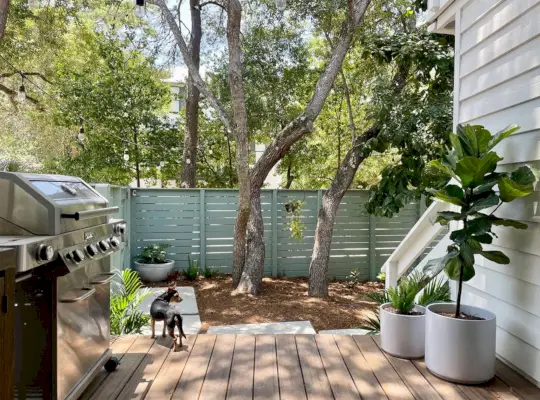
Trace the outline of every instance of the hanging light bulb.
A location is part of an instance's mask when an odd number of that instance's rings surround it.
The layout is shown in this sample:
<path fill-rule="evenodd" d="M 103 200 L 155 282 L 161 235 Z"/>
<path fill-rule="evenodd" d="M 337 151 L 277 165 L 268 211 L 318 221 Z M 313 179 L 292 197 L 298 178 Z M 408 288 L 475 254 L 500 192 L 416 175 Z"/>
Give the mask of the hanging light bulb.
<path fill-rule="evenodd" d="M 276 8 L 280 11 L 284 11 L 286 8 L 286 0 L 276 0 Z"/>
<path fill-rule="evenodd" d="M 129 161 L 130 157 L 127 149 L 125 149 L 123 157 L 124 161 L 127 161 L 125 162 Z"/>
<path fill-rule="evenodd" d="M 165 165 L 165 161 L 160 161 L 159 167 L 160 166 L 162 169 Z"/>
<path fill-rule="evenodd" d="M 27 97 L 26 90 L 24 84 L 24 74 L 22 73 L 20 73 L 21 79 L 21 84 L 17 93 L 16 97 L 16 101 L 22 103 L 26 101 Z"/>
<path fill-rule="evenodd" d="M 146 11 L 145 6 L 145 0 L 136 0 L 136 2 L 135 13 L 138 18 L 144 18 L 145 16 Z"/>
<path fill-rule="evenodd" d="M 79 141 L 80 142 L 84 142 L 85 138 L 85 131 L 83 126 L 81 126 L 78 133 L 77 138 Z"/>

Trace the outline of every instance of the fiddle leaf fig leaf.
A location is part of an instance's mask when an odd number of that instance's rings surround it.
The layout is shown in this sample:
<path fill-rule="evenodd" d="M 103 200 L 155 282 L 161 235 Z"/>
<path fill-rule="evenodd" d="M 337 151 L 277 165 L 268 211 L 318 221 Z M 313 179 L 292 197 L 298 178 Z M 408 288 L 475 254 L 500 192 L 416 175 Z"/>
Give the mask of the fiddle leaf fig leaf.
<path fill-rule="evenodd" d="M 449 136 L 450 141 L 456 153 L 456 155 L 459 159 L 463 158 L 464 154 L 463 149 L 459 140 L 458 136 L 455 134 L 451 133 Z M 459 130 L 463 128 L 460 124 L 457 129 L 459 133 Z"/>
<path fill-rule="evenodd" d="M 517 169 L 510 174 L 510 178 L 517 183 L 521 185 L 529 185 L 533 184 L 536 180 L 535 176 L 533 172 L 530 167 L 526 166 L 522 166 Z"/>
<path fill-rule="evenodd" d="M 505 254 L 500 251 L 481 251 L 480 254 L 487 259 L 499 264 L 509 264 L 510 260 Z"/>
<path fill-rule="evenodd" d="M 508 126 L 494 135 L 489 142 L 488 146 L 488 150 L 491 150 L 493 148 L 500 142 L 514 133 L 520 129 L 521 128 L 517 125 L 513 124 Z"/>
<path fill-rule="evenodd" d="M 473 249 L 466 243 L 468 242 L 463 242 L 460 247 L 460 257 L 464 266 L 473 266 L 474 264 L 474 254 Z"/>
<path fill-rule="evenodd" d="M 526 230 L 528 228 L 528 224 L 519 221 L 508 219 L 504 219 L 493 216 L 489 216 L 489 220 L 492 225 L 511 227 L 518 229 Z"/>
<path fill-rule="evenodd" d="M 488 208 L 499 205 L 499 197 L 496 193 L 492 193 L 488 196 L 480 199 L 474 202 L 469 210 L 468 214 L 472 214 L 477 212 L 483 209 Z"/>
<path fill-rule="evenodd" d="M 429 167 L 430 166 L 434 168 L 448 176 L 457 179 L 455 180 L 459 180 L 459 178 L 454 172 L 451 168 L 446 165 L 443 165 L 441 161 L 437 160 L 434 160 L 429 163 Z"/>
<path fill-rule="evenodd" d="M 526 196 L 532 193 L 534 190 L 532 183 L 526 184 L 522 184 L 517 182 L 510 178 L 506 177 L 499 177 L 498 183 L 500 194 L 500 199 L 504 202 L 510 202 L 518 198 Z"/>
<path fill-rule="evenodd" d="M 462 218 L 462 214 L 456 212 L 448 211 L 442 211 L 444 212 L 439 212 L 438 215 L 436 222 L 441 224 L 442 226 L 446 225 L 451 221 L 455 220 L 459 220 Z"/>
<path fill-rule="evenodd" d="M 439 200 L 449 203 L 457 205 L 463 205 L 462 200 L 464 195 L 463 191 L 459 186 L 455 185 L 447 185 L 446 187 L 440 190 L 432 190 L 431 193 Z"/>

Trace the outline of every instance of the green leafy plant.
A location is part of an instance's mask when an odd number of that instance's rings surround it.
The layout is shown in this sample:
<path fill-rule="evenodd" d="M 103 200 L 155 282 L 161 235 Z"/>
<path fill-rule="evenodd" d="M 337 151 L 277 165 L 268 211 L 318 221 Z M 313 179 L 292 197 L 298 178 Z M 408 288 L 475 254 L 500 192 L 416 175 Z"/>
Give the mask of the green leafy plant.
<path fill-rule="evenodd" d="M 289 224 L 288 229 L 290 232 L 291 238 L 301 241 L 303 240 L 303 232 L 305 231 L 306 227 L 301 218 L 302 208 L 306 203 L 300 200 L 297 200 L 284 204 L 288 214 Z"/>
<path fill-rule="evenodd" d="M 363 278 L 362 274 L 357 267 L 356 269 L 352 270 L 346 278 L 346 283 L 347 287 L 351 288 L 355 288 L 357 285 L 361 284 L 364 279 Z"/>
<path fill-rule="evenodd" d="M 142 288 L 142 284 L 137 272 L 130 269 L 126 269 L 122 271 L 115 270 L 115 275 L 116 279 L 113 284 L 113 290 L 110 297 L 110 324 L 111 334 L 116 335 L 122 335 L 136 333 L 140 334 L 142 327 L 148 324 L 150 317 L 142 312 L 139 307 L 142 302 L 150 293 L 149 288 Z"/>
<path fill-rule="evenodd" d="M 469 281 L 475 274 L 475 254 L 500 264 L 507 264 L 511 261 L 503 252 L 494 250 L 484 250 L 484 245 L 491 244 L 496 234 L 491 230 L 495 226 L 504 226 L 519 229 L 527 229 L 527 224 L 518 221 L 496 217 L 494 213 L 502 203 L 508 203 L 518 198 L 526 196 L 533 192 L 536 179 L 533 169 L 524 165 L 511 172 L 496 172 L 499 163 L 502 159 L 493 149 L 496 145 L 519 129 L 517 125 L 512 125 L 493 135 L 482 126 L 471 126 L 458 126 L 457 133 L 449 135 L 453 147 L 439 160 L 433 161 L 429 164 L 452 179 L 444 188 L 430 191 L 436 200 L 455 206 L 457 210 L 438 212 L 437 222 L 444 226 L 454 221 L 459 223 L 459 229 L 453 231 L 449 237 L 454 243 L 448 247 L 445 257 L 429 261 L 424 270 L 434 276 L 443 270 L 449 278 L 459 282 L 455 317 L 459 318 L 463 282 Z M 489 214 L 481 211 L 494 208 Z"/>
<path fill-rule="evenodd" d="M 171 246 L 167 244 L 153 244 L 155 245 L 148 246 L 143 249 L 140 254 L 136 257 L 139 262 L 146 264 L 163 264 L 171 261 L 167 259 L 167 255 L 165 250 Z"/>
<path fill-rule="evenodd" d="M 425 307 L 433 303 L 440 302 L 447 302 L 451 301 L 450 287 L 448 281 L 442 278 L 431 280 L 429 275 L 417 272 L 412 274 L 406 279 L 401 282 L 397 289 L 386 289 L 382 291 L 369 293 L 365 297 L 381 305 L 390 302 L 397 311 L 402 303 L 410 308 L 410 297 L 413 298 L 413 305 L 410 310 L 417 304 Z M 363 325 L 356 328 L 367 330 L 370 335 L 379 334 L 380 330 L 380 321 L 379 312 L 378 308 L 374 317 L 365 317 Z M 399 292 L 394 298 L 390 293 L 392 290 Z M 413 296 L 412 289 L 417 289 Z M 418 297 L 415 304 L 414 297 Z"/>
<path fill-rule="evenodd" d="M 377 277 L 378 280 L 384 283 L 386 280 L 386 273 L 384 272 L 382 272 L 378 274 Z"/>
<path fill-rule="evenodd" d="M 186 279 L 190 281 L 194 281 L 198 278 L 199 274 L 199 264 L 198 260 L 192 260 L 190 256 L 188 256 L 188 266 L 183 272 Z"/>
<path fill-rule="evenodd" d="M 207 279 L 216 278 L 218 275 L 219 277 L 219 271 L 217 268 L 213 268 L 206 266 L 205 267 L 203 273 L 204 278 Z"/>

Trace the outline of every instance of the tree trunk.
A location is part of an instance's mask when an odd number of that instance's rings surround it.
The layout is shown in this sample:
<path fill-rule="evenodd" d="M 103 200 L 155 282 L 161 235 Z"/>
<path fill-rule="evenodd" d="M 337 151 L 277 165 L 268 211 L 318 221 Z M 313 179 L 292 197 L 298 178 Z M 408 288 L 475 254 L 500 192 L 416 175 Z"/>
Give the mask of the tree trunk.
<path fill-rule="evenodd" d="M 339 37 L 332 51 L 331 59 L 316 84 L 312 98 L 303 113 L 285 127 L 265 150 L 256 164 L 251 174 L 251 187 L 261 188 L 268 174 L 278 161 L 284 157 L 293 145 L 313 130 L 313 124 L 321 111 L 339 72 L 352 41 L 356 30 L 361 23 L 371 0 L 350 0 L 348 16 L 342 25 Z M 259 255 L 264 253 L 264 230 L 254 229 L 251 234 L 260 236 L 257 240 L 253 240 L 248 252 L 245 268 L 246 272 L 241 275 L 242 279 L 245 283 L 241 283 L 241 287 L 252 287 L 251 293 L 257 293 L 263 276 L 264 268 L 264 256 L 261 260 Z M 260 201 L 260 191 L 253 191 L 252 196 L 257 197 L 251 199 L 252 208 L 251 225 L 255 226 L 258 220 L 262 220 Z M 253 208 L 253 202 L 258 202 L 257 206 Z M 249 254 L 252 250 L 256 254 Z M 234 282 L 234 268 L 233 270 L 233 284 Z"/>
<path fill-rule="evenodd" d="M 238 292 L 258 295 L 259 289 L 264 273 L 265 246 L 264 245 L 264 225 L 262 217 L 260 197 L 261 195 L 261 189 L 258 187 L 252 187 L 251 200 L 251 213 L 249 219 L 247 230 L 247 255 L 242 273 L 240 282 L 237 288 Z M 258 267 L 263 264 L 263 269 Z"/>
<path fill-rule="evenodd" d="M 233 279 L 233 289 L 238 286 L 244 265 L 245 259 L 247 226 L 251 208 L 250 195 L 249 160 L 249 149 L 246 107 L 242 74 L 241 53 L 240 30 L 242 14 L 242 8 L 239 0 L 229 0 L 227 10 L 228 14 L 227 35 L 229 54 L 229 84 L 231 91 L 232 108 L 234 117 L 234 124 L 236 139 L 236 160 L 239 186 L 238 211 L 234 233 L 233 265 L 232 269 Z"/>
<path fill-rule="evenodd" d="M 0 40 L 3 38 L 5 29 L 7 23 L 8 13 L 10 2 L 10 0 L 0 0 Z"/>
<path fill-rule="evenodd" d="M 368 151 L 363 151 L 366 143 L 372 138 L 376 137 L 380 129 L 375 125 L 361 135 L 356 137 L 351 148 L 346 155 L 333 180 L 329 190 L 325 192 L 319 212 L 309 273 L 309 296 L 320 297 L 328 297 L 328 282 L 327 275 L 335 217 L 341 200 L 352 182 L 357 171 L 363 160 L 369 156 Z M 410 67 L 409 63 L 399 64 L 393 79 L 393 85 L 396 96 L 400 94 L 405 86 Z"/>
<path fill-rule="evenodd" d="M 192 188 L 196 187 L 196 180 L 198 137 L 198 122 L 200 95 L 199 89 L 195 86 L 191 72 L 189 72 L 187 81 L 188 89 L 186 104 L 186 126 L 184 140 L 184 147 L 182 160 L 181 187 L 188 188 Z M 191 59 L 198 72 L 200 65 L 200 49 L 202 34 L 201 14 L 199 0 L 190 0 L 191 20 L 191 30 L 190 47 L 189 47 Z"/>
<path fill-rule="evenodd" d="M 138 133 L 136 129 L 134 131 L 135 157 L 135 159 L 136 177 L 137 187 L 139 188 L 141 187 L 140 176 L 140 157 L 138 141 Z"/>
<path fill-rule="evenodd" d="M 286 182 L 285 189 L 290 189 L 290 188 L 292 185 L 294 178 L 294 177 L 292 174 L 292 165 L 293 161 L 291 159 L 290 161 L 287 168 L 286 179 L 287 179 Z"/>

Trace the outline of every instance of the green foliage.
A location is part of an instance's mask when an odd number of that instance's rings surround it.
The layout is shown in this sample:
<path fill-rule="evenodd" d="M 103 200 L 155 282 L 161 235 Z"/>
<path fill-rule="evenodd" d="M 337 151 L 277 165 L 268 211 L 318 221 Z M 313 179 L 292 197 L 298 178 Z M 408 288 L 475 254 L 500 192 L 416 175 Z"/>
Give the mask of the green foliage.
<path fill-rule="evenodd" d="M 384 283 L 386 280 L 386 273 L 384 272 L 382 272 L 378 274 L 377 277 L 378 280 Z"/>
<path fill-rule="evenodd" d="M 350 272 L 346 278 L 346 285 L 350 288 L 354 288 L 362 283 L 365 279 L 363 279 L 363 274 L 359 271 L 358 267 Z"/>
<path fill-rule="evenodd" d="M 424 270 L 434 276 L 444 269 L 450 279 L 459 281 L 460 287 L 463 282 L 472 279 L 475 274 L 474 264 L 476 255 L 480 255 L 496 263 L 507 264 L 511 261 L 505 254 L 499 251 L 488 251 L 483 249 L 483 244 L 490 244 L 496 235 L 492 230 L 493 226 L 505 226 L 520 229 L 526 229 L 527 225 L 521 222 L 497 217 L 493 214 L 500 205 L 531 194 L 534 189 L 533 185 L 536 180 L 534 172 L 530 167 L 524 166 L 510 172 L 497 172 L 498 162 L 503 159 L 492 150 L 497 144 L 519 129 L 514 124 L 492 136 L 483 126 L 458 126 L 457 133 L 450 136 L 452 147 L 441 160 L 430 163 L 455 181 L 441 189 L 429 191 L 435 199 L 459 207 L 459 211 L 445 211 L 438 214 L 437 222 L 447 226 L 451 221 L 460 222 L 461 228 L 452 232 L 450 237 L 453 242 L 448 248 L 447 254 L 442 258 L 429 261 Z M 496 207 L 490 214 L 481 211 Z M 456 315 L 459 315 L 460 295 L 460 290 Z M 495 191 L 496 184 L 500 192 Z"/>
<path fill-rule="evenodd" d="M 110 324 L 111 334 L 115 335 L 140 334 L 142 327 L 148 324 L 150 317 L 146 315 L 138 308 L 144 299 L 149 296 L 150 292 L 148 288 L 143 289 L 141 281 L 137 272 L 130 269 L 126 269 L 122 271 L 115 271 L 117 280 L 113 282 L 113 287 L 110 298 L 110 314 L 111 312 Z"/>
<path fill-rule="evenodd" d="M 161 264 L 169 262 L 165 249 L 169 248 L 171 246 L 168 244 L 155 244 L 146 247 L 142 250 L 140 254 L 136 256 L 137 260 L 142 263 L 147 264 Z"/>
<path fill-rule="evenodd" d="M 296 200 L 285 204 L 285 206 L 287 213 L 289 224 L 288 228 L 287 228 L 290 232 L 291 238 L 301 241 L 303 240 L 303 232 L 305 231 L 306 227 L 302 220 L 302 208 L 306 203 L 300 200 Z"/>
<path fill-rule="evenodd" d="M 451 302 L 451 292 L 449 282 L 442 278 L 430 280 L 430 283 L 426 286 L 424 288 L 417 300 L 417 304 L 425 307 L 431 304 L 438 302 Z"/>
<path fill-rule="evenodd" d="M 368 331 L 367 335 L 378 335 L 380 332 L 380 316 L 378 312 L 377 313 L 374 317 L 369 316 L 365 318 L 364 319 L 363 325 L 357 326 L 356 329 L 362 329 Z"/>
<path fill-rule="evenodd" d="M 409 314 L 415 306 L 415 298 L 422 288 L 422 280 L 418 278 L 418 275 L 415 275 L 401 280 L 397 287 L 391 287 L 387 289 L 387 294 L 391 304 L 398 314 Z"/>
<path fill-rule="evenodd" d="M 218 277 L 219 275 L 220 274 L 218 269 L 217 268 L 213 268 L 206 266 L 205 267 L 203 273 L 204 278 L 206 279 L 210 279 Z"/>
<path fill-rule="evenodd" d="M 190 256 L 188 256 L 188 266 L 183 272 L 186 279 L 190 281 L 194 281 L 198 278 L 199 274 L 199 264 L 198 260 L 192 260 Z M 206 273 L 206 268 L 205 270 L 205 275 Z"/>

